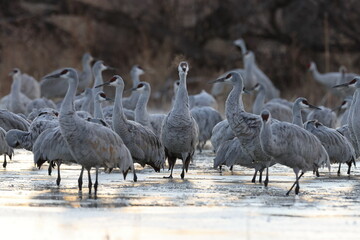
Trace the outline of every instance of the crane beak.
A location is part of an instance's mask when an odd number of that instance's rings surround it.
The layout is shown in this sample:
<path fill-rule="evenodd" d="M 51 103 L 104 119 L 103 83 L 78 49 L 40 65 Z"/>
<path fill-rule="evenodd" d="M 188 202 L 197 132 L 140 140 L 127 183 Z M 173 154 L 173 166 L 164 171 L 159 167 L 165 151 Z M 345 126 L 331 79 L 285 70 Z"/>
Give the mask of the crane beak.
<path fill-rule="evenodd" d="M 105 66 L 107 70 L 114 70 L 115 71 L 120 69 L 113 67 L 109 66 Z"/>
<path fill-rule="evenodd" d="M 59 73 L 50 75 L 44 77 L 44 79 L 56 78 L 60 78 L 61 77 L 61 73 Z"/>
<path fill-rule="evenodd" d="M 133 91 L 137 91 L 137 87 L 133 88 L 132 88 L 126 91 L 131 91 L 129 90 Z"/>
<path fill-rule="evenodd" d="M 350 86 L 349 85 L 349 83 L 345 83 L 341 84 L 333 86 L 333 88 L 346 87 Z"/>
<path fill-rule="evenodd" d="M 309 108 L 319 110 L 320 110 L 322 109 L 318 107 L 313 105 L 309 104 Z"/>
<path fill-rule="evenodd" d="M 96 86 L 93 88 L 97 88 L 110 85 L 111 82 L 104 82 L 104 83 Z"/>
<path fill-rule="evenodd" d="M 249 94 L 255 89 L 248 90 L 245 88 L 243 88 L 243 93 L 248 94 Z"/>
<path fill-rule="evenodd" d="M 113 101 L 113 99 L 107 97 L 106 96 L 105 101 Z"/>
<path fill-rule="evenodd" d="M 342 106 L 341 104 L 340 106 L 338 106 L 332 109 L 331 111 L 336 112 L 334 111 L 339 111 Z"/>
<path fill-rule="evenodd" d="M 224 82 L 225 81 L 225 77 L 221 78 L 219 78 L 215 80 L 209 81 L 208 84 L 213 84 L 219 82 Z"/>

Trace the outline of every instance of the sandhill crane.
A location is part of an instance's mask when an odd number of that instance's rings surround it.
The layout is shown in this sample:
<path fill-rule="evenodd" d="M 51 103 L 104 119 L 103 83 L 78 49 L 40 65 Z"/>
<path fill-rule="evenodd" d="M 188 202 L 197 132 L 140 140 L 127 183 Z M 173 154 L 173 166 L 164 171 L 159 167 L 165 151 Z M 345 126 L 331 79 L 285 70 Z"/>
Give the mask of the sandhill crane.
<path fill-rule="evenodd" d="M 47 108 L 57 109 L 56 105 L 53 101 L 43 97 L 42 98 L 38 98 L 33 100 L 27 104 L 26 110 L 26 114 L 28 115 L 33 111 L 36 109 L 40 109 Z"/>
<path fill-rule="evenodd" d="M 163 167 L 165 160 L 165 156 L 164 149 L 159 139 L 149 128 L 145 127 L 140 124 L 136 122 L 127 120 L 124 114 L 123 109 L 122 100 L 122 96 L 124 88 L 124 81 L 120 76 L 116 75 L 107 82 L 103 84 L 95 87 L 98 87 L 108 85 L 116 88 L 116 91 L 114 107 L 112 119 L 112 126 L 116 133 L 118 133 L 130 151 L 134 162 L 138 163 L 143 166 L 147 164 L 154 168 L 157 173 Z"/>
<path fill-rule="evenodd" d="M 199 136 L 197 149 L 201 152 L 205 145 L 207 141 L 211 138 L 213 129 L 216 125 L 218 123 L 222 121 L 222 118 L 220 113 L 213 108 L 211 107 L 206 106 L 202 107 L 197 107 L 193 108 L 190 112 L 192 116 L 196 121 L 199 129 Z"/>
<path fill-rule="evenodd" d="M 89 193 L 91 193 L 92 184 L 90 172 L 92 167 L 96 167 L 96 180 L 94 186 L 95 196 L 97 192 L 98 182 L 98 171 L 99 167 L 103 167 L 112 168 L 119 167 L 125 178 L 127 173 L 130 169 L 134 170 L 134 181 L 138 180 L 137 179 L 135 172 L 134 166 L 130 152 L 127 148 L 118 134 L 106 127 L 93 123 L 87 121 L 77 116 L 74 107 L 74 100 L 79 81 L 76 70 L 68 68 L 59 73 L 49 76 L 51 78 L 58 78 L 67 79 L 69 86 L 60 110 L 59 121 L 61 133 L 68 145 L 72 156 L 73 156 L 76 162 L 83 166 L 82 168 L 78 182 L 80 191 L 82 188 L 82 177 L 84 169 L 88 170 L 89 186 Z"/>
<path fill-rule="evenodd" d="M 123 98 L 123 106 L 125 109 L 134 110 L 136 107 L 137 102 L 140 95 L 140 93 L 138 92 L 132 92 L 130 96 L 126 98 Z M 144 71 L 140 66 L 136 65 L 134 66 L 133 66 L 130 73 L 132 81 L 132 88 L 136 88 L 140 81 L 140 77 L 143 73 L 144 75 Z"/>
<path fill-rule="evenodd" d="M 231 140 L 235 137 L 235 135 L 229 124 L 227 119 L 225 119 L 214 126 L 213 131 L 212 129 L 211 142 L 215 153 L 218 149 L 222 143 L 226 141 Z"/>
<path fill-rule="evenodd" d="M 4 154 L 4 158 L 3 167 L 6 168 L 7 164 L 6 156 L 7 156 L 11 159 L 13 155 L 13 150 L 7 143 L 5 139 L 6 131 L 2 128 L 0 126 L 0 155 Z"/>
<path fill-rule="evenodd" d="M 313 121 L 308 121 L 304 124 L 304 128 L 315 135 L 319 139 L 326 150 L 329 156 L 331 163 L 339 163 L 339 166 L 337 174 L 340 175 L 341 163 L 346 163 L 349 167 L 347 172 L 349 175 L 352 163 L 356 164 L 355 163 L 355 151 L 351 143 L 347 140 L 345 136 L 344 136 L 334 129 L 326 127 L 321 123 L 316 120 L 311 120 Z"/>
<path fill-rule="evenodd" d="M 332 88 L 333 86 L 347 82 L 353 79 L 357 74 L 353 73 L 345 73 L 341 71 L 340 72 L 336 72 L 320 73 L 317 68 L 315 62 L 309 62 L 311 63 L 307 65 L 309 70 L 312 74 L 314 79 L 329 89 L 330 89 L 330 91 L 336 95 L 341 97 L 345 97 L 353 94 L 353 90 L 349 89 L 344 91 L 339 91 L 336 89 Z"/>
<path fill-rule="evenodd" d="M 188 62 L 180 62 L 178 68 L 180 83 L 176 92 L 176 96 L 174 104 L 171 110 L 166 117 L 163 122 L 161 137 L 163 144 L 165 148 L 165 152 L 168 158 L 169 167 L 171 171 L 169 178 L 172 178 L 173 169 L 177 158 L 182 159 L 183 164 L 181 178 L 183 179 L 194 154 L 198 138 L 198 127 L 195 119 L 190 115 L 189 102 L 186 81 L 186 77 L 189 69 Z"/>
<path fill-rule="evenodd" d="M 162 123 L 166 115 L 164 114 L 149 114 L 147 110 L 147 105 L 150 97 L 151 91 L 151 87 L 149 83 L 145 82 L 141 82 L 135 87 L 137 88 L 133 88 L 133 91 L 137 91 L 141 93 L 138 99 L 134 113 L 135 113 L 135 121 L 151 129 L 160 140 Z"/>
<path fill-rule="evenodd" d="M 48 74 L 42 78 L 40 82 L 41 92 L 41 96 L 51 99 L 54 98 L 63 98 L 67 91 L 67 85 L 65 81 L 62 81 L 56 78 L 50 76 L 56 76 L 64 70 L 64 68 L 60 68 Z M 89 87 L 92 81 L 91 64 L 93 57 L 89 53 L 85 53 L 83 56 L 81 61 L 82 65 L 82 72 L 77 72 L 79 79 L 79 85 L 77 91 L 82 92 L 85 88 Z"/>
<path fill-rule="evenodd" d="M 0 127 L 1 127 L 6 131 L 8 131 L 12 129 L 18 129 L 23 131 L 27 131 L 30 125 L 30 123 L 26 120 L 20 116 L 7 110 L 0 110 Z"/>
<path fill-rule="evenodd" d="M 314 109 L 319 110 L 321 109 L 313 105 L 309 104 L 307 99 L 302 97 L 298 97 L 294 102 L 292 112 L 293 110 L 293 116 L 292 123 L 302 128 L 303 128 L 303 121 L 302 110 L 310 109 Z"/>
<path fill-rule="evenodd" d="M 233 88 L 228 97 L 226 101 L 226 114 L 228 122 L 235 135 L 239 140 L 243 149 L 250 157 L 254 162 L 263 162 L 267 169 L 266 174 L 266 178 L 263 185 L 267 186 L 269 181 L 268 174 L 268 168 L 272 162 L 272 158 L 263 152 L 260 146 L 260 141 L 259 136 L 261 125 L 261 121 L 260 116 L 250 113 L 245 112 L 244 109 L 241 95 L 243 92 L 243 78 L 236 72 L 230 72 L 226 77 L 215 80 L 214 82 L 227 82 L 232 84 Z"/>
<path fill-rule="evenodd" d="M 295 194 L 297 195 L 300 189 L 299 180 L 306 171 L 316 171 L 321 167 L 325 165 L 330 169 L 330 164 L 329 157 L 325 149 L 322 145 L 320 141 L 316 136 L 302 128 L 294 124 L 276 121 L 271 121 L 271 113 L 266 109 L 261 112 L 262 124 L 260 134 L 260 141 L 261 147 L 266 154 L 273 157 L 276 162 L 289 167 L 293 169 L 296 176 L 296 183 Z M 292 188 L 287 193 L 288 196 Z M 300 177 L 299 175 L 299 171 L 301 171 Z"/>
<path fill-rule="evenodd" d="M 45 161 L 49 162 L 50 166 L 49 165 L 50 170 L 53 162 L 57 162 L 58 174 L 56 182 L 59 186 L 61 180 L 60 171 L 60 165 L 63 163 L 78 163 L 74 159 L 66 142 L 61 133 L 60 127 L 58 126 L 53 128 L 49 128 L 44 131 L 39 135 L 34 144 L 32 150 L 34 154 L 34 163 L 40 168 Z"/>
<path fill-rule="evenodd" d="M 20 130 L 16 129 L 9 130 L 6 135 L 6 140 L 9 146 L 16 148 L 23 148 L 27 150 L 32 151 L 33 144 L 34 144 L 38 136 L 45 130 L 49 128 L 53 128 L 59 125 L 58 119 L 58 115 L 51 112 L 44 112 L 39 114 L 39 116 L 35 118 L 29 127 L 29 130 L 25 131 Z"/>
<path fill-rule="evenodd" d="M 309 113 L 307 117 L 307 120 L 317 120 L 327 127 L 334 128 L 336 127 L 337 118 L 336 113 L 331 109 L 323 106 L 319 106 L 320 109 L 316 109 Z"/>
<path fill-rule="evenodd" d="M 4 97 L 0 100 L 0 104 L 1 108 L 5 108 L 14 113 L 17 113 L 26 114 L 26 108 L 27 104 L 31 102 L 31 101 L 26 95 L 21 92 L 21 86 L 22 82 L 21 78 L 21 74 L 19 71 L 15 70 L 11 72 L 10 73 L 10 74 L 13 78 L 11 89 L 9 95 L 8 95 Z"/>
<path fill-rule="evenodd" d="M 268 109 L 271 113 L 274 119 L 280 120 L 281 121 L 292 122 L 292 108 L 287 105 L 289 104 L 284 104 L 278 100 L 276 101 L 272 101 L 273 99 L 265 103 L 266 94 L 266 90 L 265 86 L 261 84 L 256 84 L 255 89 L 257 92 L 258 90 L 256 98 L 253 104 L 252 111 L 255 114 L 260 114 L 260 112 L 264 109 Z M 287 100 L 283 100 L 281 101 L 285 101 Z"/>

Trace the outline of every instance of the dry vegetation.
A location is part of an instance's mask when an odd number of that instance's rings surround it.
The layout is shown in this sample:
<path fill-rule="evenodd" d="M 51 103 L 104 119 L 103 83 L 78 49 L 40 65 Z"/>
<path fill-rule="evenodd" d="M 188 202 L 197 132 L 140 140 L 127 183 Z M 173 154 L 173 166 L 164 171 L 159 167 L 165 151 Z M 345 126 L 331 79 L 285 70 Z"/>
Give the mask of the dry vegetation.
<path fill-rule="evenodd" d="M 242 67 L 241 55 L 232 45 L 232 40 L 242 37 L 246 40 L 249 49 L 254 51 L 259 65 L 282 91 L 283 97 L 292 98 L 302 94 L 313 101 L 319 101 L 325 92 L 306 72 L 306 65 L 311 60 L 317 61 L 319 71 L 337 71 L 340 65 L 345 65 L 349 71 L 360 72 L 358 68 L 360 45 L 360 30 L 356 27 L 359 20 L 360 2 L 353 0 L 348 1 L 304 0 L 255 0 L 251 1 L 245 0 L 141 0 L 137 1 L 113 0 L 28 0 L 1 0 L 0 8 L 0 94 L 4 96 L 9 90 L 11 80 L 7 74 L 14 66 L 38 78 L 59 67 L 68 66 L 80 68 L 80 58 L 85 51 L 89 51 L 94 56 L 119 69 L 118 73 L 128 80 L 128 72 L 133 64 L 140 64 L 148 71 L 143 79 L 152 83 L 154 99 L 165 102 L 170 98 L 158 98 L 158 96 L 169 96 L 172 81 L 177 77 L 175 63 L 180 59 L 187 59 L 191 65 L 189 88 L 192 93 L 198 92 L 200 88 L 210 88 L 205 82 L 232 68 Z M 107 71 L 106 76 L 114 73 Z"/>

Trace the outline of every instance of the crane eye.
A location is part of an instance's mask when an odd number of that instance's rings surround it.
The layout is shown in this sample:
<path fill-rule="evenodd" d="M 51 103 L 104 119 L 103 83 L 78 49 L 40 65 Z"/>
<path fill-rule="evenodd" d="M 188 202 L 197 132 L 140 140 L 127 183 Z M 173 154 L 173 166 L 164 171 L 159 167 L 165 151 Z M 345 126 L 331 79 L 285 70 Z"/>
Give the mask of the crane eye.
<path fill-rule="evenodd" d="M 309 104 L 306 100 L 303 100 L 302 103 L 306 105 L 310 105 Z"/>
<path fill-rule="evenodd" d="M 137 66 L 138 69 L 142 70 L 144 69 L 140 66 Z"/>
<path fill-rule="evenodd" d="M 349 84 L 355 84 L 357 80 L 355 79 L 352 80 L 352 82 L 351 80 Z"/>
<path fill-rule="evenodd" d="M 100 93 L 100 96 L 104 98 L 106 98 L 106 97 L 105 93 Z"/>
<path fill-rule="evenodd" d="M 230 73 L 224 78 L 229 79 L 232 77 L 232 74 Z"/>
<path fill-rule="evenodd" d="M 345 101 L 343 101 L 341 105 L 344 105 L 348 102 Z"/>
<path fill-rule="evenodd" d="M 65 69 L 59 74 L 63 75 L 67 73 L 69 72 L 67 71 L 69 70 Z"/>
<path fill-rule="evenodd" d="M 111 78 L 110 81 L 111 82 L 112 82 L 116 81 L 116 77 L 115 76 Z"/>
<path fill-rule="evenodd" d="M 138 88 L 142 88 L 144 85 L 145 84 L 141 83 L 138 85 Z"/>

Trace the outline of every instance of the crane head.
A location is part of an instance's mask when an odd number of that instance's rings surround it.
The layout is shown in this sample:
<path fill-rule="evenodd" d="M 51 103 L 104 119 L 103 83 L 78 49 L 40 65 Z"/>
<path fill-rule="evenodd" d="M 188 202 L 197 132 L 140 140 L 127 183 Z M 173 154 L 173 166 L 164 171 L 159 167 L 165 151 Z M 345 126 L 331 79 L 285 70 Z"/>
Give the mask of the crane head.
<path fill-rule="evenodd" d="M 187 74 L 187 73 L 189 69 L 188 63 L 184 61 L 183 61 L 179 63 L 178 69 L 179 73 L 183 73 Z"/>
<path fill-rule="evenodd" d="M 265 111 L 264 109 L 261 113 L 261 117 L 263 121 L 264 122 L 268 122 L 268 121 L 271 117 L 271 115 L 269 111 L 265 109 Z"/>

